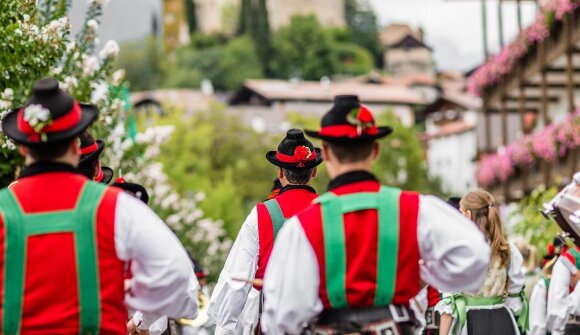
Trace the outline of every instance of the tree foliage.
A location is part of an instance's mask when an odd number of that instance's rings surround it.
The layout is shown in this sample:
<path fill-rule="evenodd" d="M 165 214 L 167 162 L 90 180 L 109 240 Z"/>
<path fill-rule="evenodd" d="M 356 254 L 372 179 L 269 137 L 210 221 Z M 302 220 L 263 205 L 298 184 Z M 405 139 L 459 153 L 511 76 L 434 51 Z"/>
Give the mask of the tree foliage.
<path fill-rule="evenodd" d="M 561 230 L 555 221 L 545 218 L 541 213 L 544 204 L 547 203 L 555 197 L 558 192 L 556 186 L 548 189 L 541 187 L 532 192 L 530 196 L 523 199 L 519 202 L 512 218 L 516 222 L 514 226 L 514 233 L 521 235 L 527 241 L 531 244 L 537 247 L 540 252 L 544 252 L 547 248 L 548 244 L 552 242 L 554 238 Z"/>
<path fill-rule="evenodd" d="M 186 18 L 188 26 L 188 30 L 191 36 L 192 33 L 193 34 L 198 31 L 197 12 L 196 7 L 195 0 L 183 0 L 185 6 L 184 6 Z"/>
<path fill-rule="evenodd" d="M 379 26 L 376 14 L 372 9 L 367 0 L 345 0 L 345 7 L 346 20 L 350 35 L 350 42 L 358 45 L 370 52 L 373 56 L 377 67 L 381 68 L 383 61 L 383 47 L 380 42 L 379 37 Z"/>
<path fill-rule="evenodd" d="M 215 88 L 222 90 L 234 90 L 239 88 L 247 78 L 259 78 L 263 77 L 262 69 L 259 58 L 256 53 L 253 41 L 247 36 L 231 39 L 226 45 L 220 45 L 199 49 L 189 46 L 179 49 L 176 55 L 176 61 L 170 70 L 165 86 L 172 87 L 198 87 L 203 79 L 207 79 L 211 80 Z"/>
<path fill-rule="evenodd" d="M 150 90 L 155 89 L 161 86 L 164 80 L 165 72 L 162 64 L 164 59 L 164 55 L 160 41 L 155 36 L 151 36 L 144 39 L 125 43 L 121 47 L 121 51 L 116 66 L 125 69 L 127 79 L 131 84 L 131 90 L 136 91 Z"/>
<path fill-rule="evenodd" d="M 187 117 L 179 112 L 173 112 L 167 117 L 159 120 L 160 123 L 174 124 L 176 128 L 168 145 L 163 148 L 161 159 L 165 166 L 171 167 L 166 171 L 176 187 L 181 194 L 201 191 L 206 194 L 206 199 L 201 204 L 201 208 L 210 218 L 223 220 L 230 236 L 234 237 L 252 207 L 267 196 L 271 187 L 271 181 L 276 177 L 277 169 L 264 158 L 266 152 L 278 146 L 271 138 L 255 132 L 250 128 L 244 125 L 238 117 L 228 114 L 221 105 L 211 105 L 210 110 Z"/>
<path fill-rule="evenodd" d="M 328 31 L 325 30 L 314 15 L 296 16 L 292 17 L 289 26 L 281 27 L 274 37 L 274 47 L 276 56 L 272 61 L 272 70 L 276 77 L 281 78 L 300 77 L 307 80 L 318 80 L 324 76 L 329 76 L 336 73 L 337 66 L 337 62 L 333 48 L 332 39 Z"/>

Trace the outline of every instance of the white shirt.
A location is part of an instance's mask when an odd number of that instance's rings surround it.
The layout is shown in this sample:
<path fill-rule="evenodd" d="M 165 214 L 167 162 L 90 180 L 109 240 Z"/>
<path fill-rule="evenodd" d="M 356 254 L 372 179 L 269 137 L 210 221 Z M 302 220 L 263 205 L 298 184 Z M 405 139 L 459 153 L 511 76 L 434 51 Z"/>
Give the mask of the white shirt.
<path fill-rule="evenodd" d="M 546 335 L 547 331 L 546 323 L 547 319 L 547 299 L 548 291 L 544 280 L 539 280 L 534 287 L 530 298 L 529 315 L 529 324 L 530 326 L 529 335 Z"/>
<path fill-rule="evenodd" d="M 133 276 L 129 281 L 129 288 L 130 294 L 126 294 L 125 299 L 128 309 L 140 311 L 144 314 L 140 329 L 147 329 L 154 321 L 163 316 L 177 317 L 194 317 L 197 311 L 197 290 L 199 285 L 188 256 L 178 239 L 156 214 L 142 202 L 125 193 L 121 193 L 118 197 L 115 215 L 115 245 L 118 259 L 127 262 L 131 261 L 131 271 Z"/>
<path fill-rule="evenodd" d="M 567 322 L 569 315 L 573 313 L 579 315 L 580 310 L 578 302 L 580 302 L 578 284 L 572 295 L 570 292 L 570 282 L 571 276 L 575 274 L 578 270 L 569 260 L 564 257 L 560 257 L 554 266 L 552 273 L 548 294 L 548 307 L 547 328 L 551 331 L 553 335 L 560 335 L 564 334 L 565 326 Z"/>
<path fill-rule="evenodd" d="M 420 196 L 417 235 L 421 257 L 420 266 L 421 277 L 426 283 L 443 291 L 451 291 L 456 290 L 474 292 L 478 290 L 485 276 L 490 256 L 490 250 L 483 235 L 472 221 L 465 218 L 456 210 L 438 198 L 431 196 Z M 272 253 L 265 277 L 264 294 L 266 298 L 261 321 L 263 331 L 269 335 L 300 333 L 304 324 L 322 311 L 323 305 L 319 297 L 319 271 L 316 255 L 297 217 L 293 217 L 287 221 L 280 231 Z"/>
<path fill-rule="evenodd" d="M 212 294 L 208 313 L 210 317 L 216 324 L 215 335 L 228 334 L 248 334 L 257 323 L 260 293 L 248 283 L 232 280 L 234 278 L 254 280 L 259 254 L 258 214 L 255 206 L 246 219 L 229 254 L 216 286 Z"/>

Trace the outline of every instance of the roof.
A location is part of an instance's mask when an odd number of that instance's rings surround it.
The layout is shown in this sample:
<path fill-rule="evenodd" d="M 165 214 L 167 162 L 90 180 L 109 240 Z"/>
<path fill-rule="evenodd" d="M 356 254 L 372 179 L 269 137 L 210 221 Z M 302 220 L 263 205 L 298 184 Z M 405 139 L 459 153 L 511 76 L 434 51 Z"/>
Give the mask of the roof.
<path fill-rule="evenodd" d="M 384 78 L 383 81 L 386 84 L 406 86 L 430 86 L 435 87 L 437 84 L 437 78 L 433 75 L 425 73 L 418 73 L 414 74 L 410 74 L 405 76 L 393 76 Z"/>
<path fill-rule="evenodd" d="M 245 89 L 251 91 L 269 101 L 302 101 L 325 102 L 332 102 L 335 96 L 343 94 L 355 94 L 359 96 L 360 100 L 366 103 L 388 104 L 427 105 L 426 99 L 417 91 L 402 85 L 378 84 L 372 84 L 356 82 L 341 82 L 323 83 L 316 81 L 304 81 L 295 83 L 281 80 L 247 80 L 243 88 L 234 95 L 234 97 L 229 101 L 233 104 L 239 104 L 243 102 L 242 93 Z"/>
<path fill-rule="evenodd" d="M 465 92 L 457 91 L 444 90 L 440 96 L 434 102 L 424 108 L 423 113 L 427 114 L 436 112 L 440 111 L 441 107 L 450 104 L 457 106 L 466 110 L 478 110 L 481 106 L 481 99 L 473 96 Z"/>
<path fill-rule="evenodd" d="M 406 37 L 410 35 L 419 42 L 423 43 L 423 38 L 421 30 L 413 30 L 409 25 L 405 24 L 391 24 L 383 28 L 383 29 L 380 33 L 380 40 L 384 46 L 390 47 L 402 41 Z"/>
<path fill-rule="evenodd" d="M 409 34 L 404 37 L 399 41 L 395 43 L 388 46 L 388 49 L 396 49 L 401 48 L 405 49 L 422 48 L 431 49 L 421 41 L 414 36 Z"/>
<path fill-rule="evenodd" d="M 468 123 L 462 120 L 457 121 L 449 122 L 439 127 L 436 132 L 428 134 L 427 135 L 429 139 L 444 137 L 455 135 L 470 131 L 475 129 L 475 124 Z"/>
<path fill-rule="evenodd" d="M 185 112 L 194 112 L 206 110 L 209 108 L 212 101 L 215 101 L 215 97 L 205 95 L 199 91 L 188 89 L 159 89 L 161 90 L 138 92 L 131 93 L 131 100 L 133 104 L 139 103 L 141 101 L 145 101 L 153 103 L 156 101 L 161 104 L 166 103 L 170 103 L 176 106 L 185 108 Z"/>

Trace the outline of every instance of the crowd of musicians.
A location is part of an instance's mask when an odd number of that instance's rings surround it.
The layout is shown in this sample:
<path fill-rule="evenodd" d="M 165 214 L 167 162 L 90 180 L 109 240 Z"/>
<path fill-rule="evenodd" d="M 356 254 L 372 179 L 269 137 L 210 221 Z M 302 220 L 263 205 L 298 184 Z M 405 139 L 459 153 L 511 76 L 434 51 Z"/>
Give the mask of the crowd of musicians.
<path fill-rule="evenodd" d="M 2 129 L 26 160 L 18 179 L 0 192 L 0 334 L 276 334 L 418 334 L 513 335 L 580 334 L 580 248 L 562 236 L 556 236 L 540 265 L 534 264 L 535 250 L 523 242 L 512 243 L 503 232 L 498 205 L 490 193 L 480 190 L 446 200 L 382 185 L 373 166 L 381 150 L 381 143 L 394 129 L 376 124 L 373 114 L 354 94 L 337 96 L 331 109 L 322 118 L 318 130 L 290 129 L 275 150 L 266 153 L 265 158 L 278 169 L 271 195 L 252 209 L 243 224 L 211 295 L 205 283 L 205 273 L 188 254 L 170 229 L 148 206 L 148 191 L 136 181 L 130 182 L 118 177 L 98 159 L 105 149 L 105 142 L 90 135 L 88 128 L 100 117 L 97 107 L 78 102 L 59 88 L 57 80 L 45 79 L 35 82 L 32 95 L 26 104 L 4 115 Z M 326 190 L 315 190 L 310 184 L 323 163 L 331 180 Z M 568 218 L 580 226 L 580 198 L 577 210 Z M 309 138 L 321 139 L 321 148 L 314 147 Z"/>

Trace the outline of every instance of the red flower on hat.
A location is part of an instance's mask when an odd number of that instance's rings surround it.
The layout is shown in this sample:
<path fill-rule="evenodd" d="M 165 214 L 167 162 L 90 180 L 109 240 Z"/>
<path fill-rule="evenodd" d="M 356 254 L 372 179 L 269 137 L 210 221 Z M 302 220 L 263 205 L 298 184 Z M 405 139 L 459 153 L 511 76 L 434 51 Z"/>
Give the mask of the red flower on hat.
<path fill-rule="evenodd" d="M 312 153 L 311 149 L 305 146 L 297 146 L 295 149 L 294 153 L 294 157 L 299 163 L 298 162 L 298 167 L 302 167 L 304 166 L 304 162 L 308 160 L 311 157 Z"/>
<path fill-rule="evenodd" d="M 372 113 L 368 107 L 362 104 L 360 107 L 352 110 L 347 116 L 347 121 L 352 125 L 356 126 L 356 130 L 348 136 L 352 138 L 365 134 L 370 135 L 374 135 L 378 134 L 378 128 L 376 127 Z"/>

